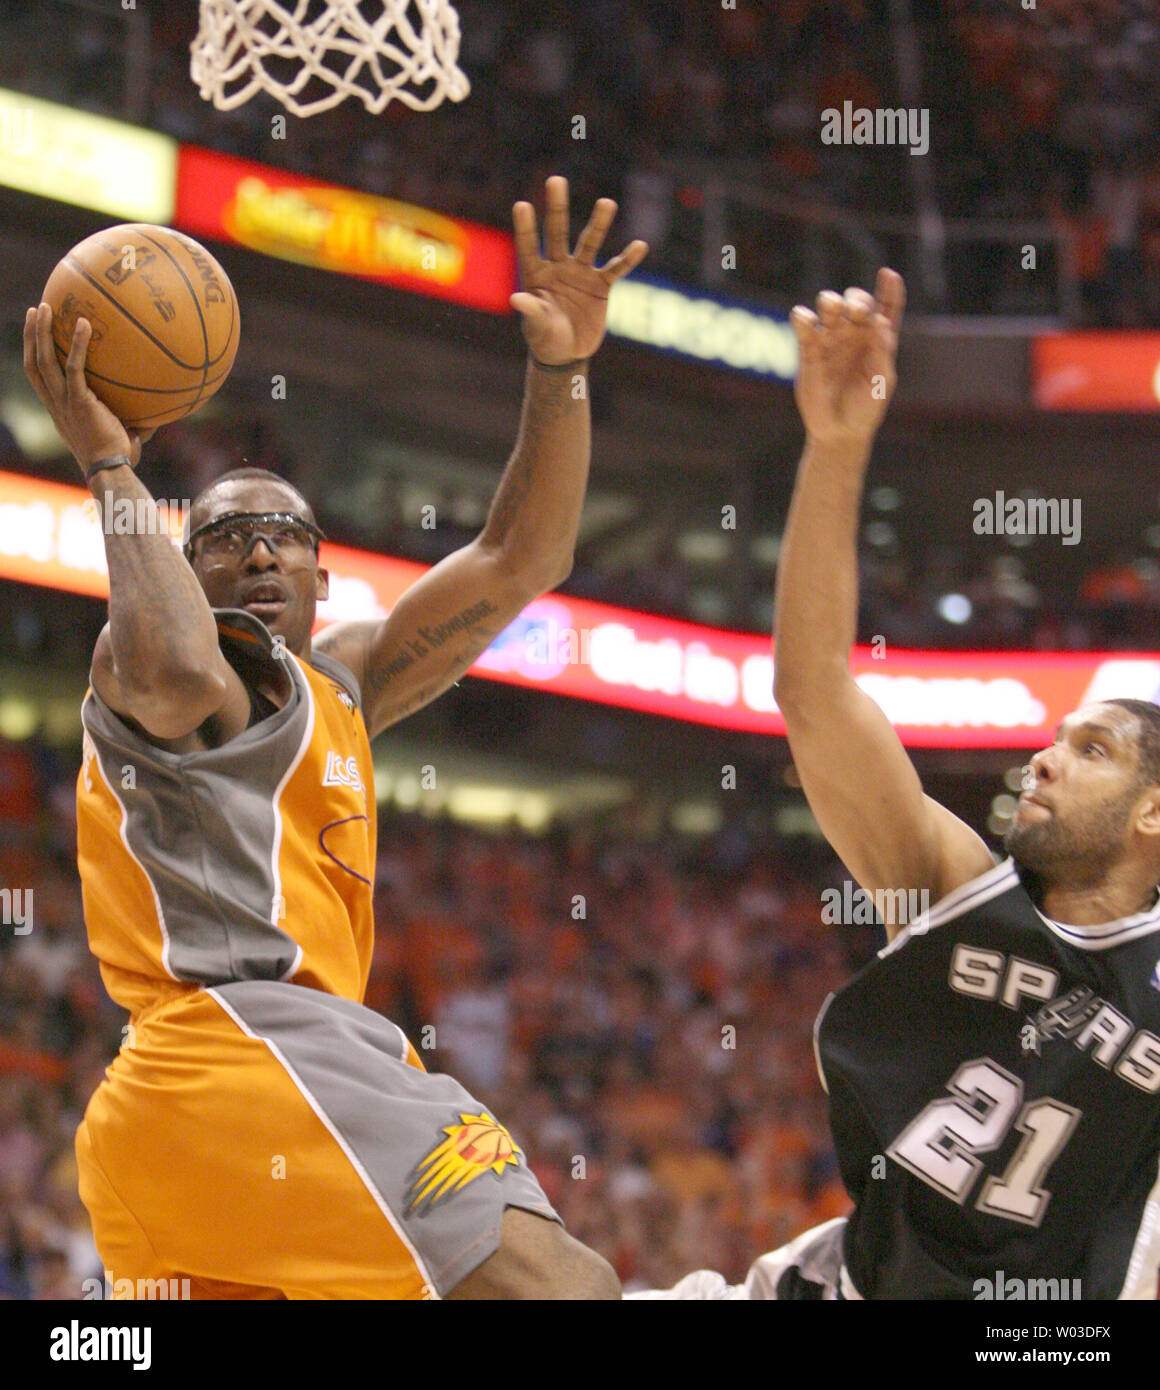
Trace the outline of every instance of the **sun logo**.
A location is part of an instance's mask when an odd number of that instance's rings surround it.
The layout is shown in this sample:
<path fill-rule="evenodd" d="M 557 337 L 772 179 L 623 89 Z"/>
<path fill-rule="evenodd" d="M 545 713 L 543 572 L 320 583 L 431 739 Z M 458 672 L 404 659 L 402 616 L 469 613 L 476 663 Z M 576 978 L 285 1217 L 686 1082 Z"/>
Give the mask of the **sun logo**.
<path fill-rule="evenodd" d="M 502 1125 L 485 1113 L 474 1115 L 460 1113 L 460 1123 L 443 1127 L 443 1133 L 449 1136 L 416 1165 L 408 1213 L 414 1212 L 421 1207 L 428 1209 L 442 1198 L 459 1190 L 489 1170 L 499 1178 L 507 1166 L 518 1166 L 522 1152 Z"/>

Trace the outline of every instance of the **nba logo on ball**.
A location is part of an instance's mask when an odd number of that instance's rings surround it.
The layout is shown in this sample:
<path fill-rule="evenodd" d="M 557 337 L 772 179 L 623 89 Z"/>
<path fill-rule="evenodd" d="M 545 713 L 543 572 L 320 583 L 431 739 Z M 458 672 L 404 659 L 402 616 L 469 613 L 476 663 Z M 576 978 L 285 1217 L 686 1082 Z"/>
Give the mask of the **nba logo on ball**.
<path fill-rule="evenodd" d="M 447 1137 L 419 1162 L 414 1169 L 408 1214 L 424 1215 L 438 1202 L 490 1171 L 499 1178 L 508 1166 L 518 1166 L 522 1152 L 512 1139 L 505 1127 L 482 1111 L 479 1115 L 460 1114 L 459 1123 L 444 1127 L 442 1131 Z"/>

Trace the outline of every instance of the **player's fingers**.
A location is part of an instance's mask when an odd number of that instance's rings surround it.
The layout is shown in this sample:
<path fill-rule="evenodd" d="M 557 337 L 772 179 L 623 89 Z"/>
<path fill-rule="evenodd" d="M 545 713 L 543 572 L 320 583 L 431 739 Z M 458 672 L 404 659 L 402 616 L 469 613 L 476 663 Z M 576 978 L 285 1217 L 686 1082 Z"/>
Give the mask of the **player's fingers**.
<path fill-rule="evenodd" d="M 525 292 L 515 292 L 510 298 L 511 307 L 528 319 L 532 319 L 542 315 L 547 312 L 547 307 L 543 300 L 532 294 Z"/>
<path fill-rule="evenodd" d="M 834 296 L 838 301 L 838 307 L 833 313 L 824 335 L 823 350 L 831 359 L 845 361 L 855 349 L 860 335 L 860 326 L 850 316 L 845 298 L 841 296 Z"/>
<path fill-rule="evenodd" d="M 820 355 L 821 345 L 820 323 L 816 314 L 805 306 L 797 305 L 791 310 L 790 321 L 796 335 L 802 360 L 812 362 Z"/>
<path fill-rule="evenodd" d="M 64 373 L 69 397 L 74 400 L 82 400 L 88 388 L 84 373 L 85 360 L 92 331 L 90 322 L 84 318 L 77 318 L 69 352 L 66 360 Z"/>
<path fill-rule="evenodd" d="M 574 255 L 575 260 L 581 264 L 592 265 L 600 248 L 615 217 L 618 206 L 614 200 L 607 198 L 600 198 L 596 203 L 588 221 L 578 238 Z"/>
<path fill-rule="evenodd" d="M 43 382 L 37 360 L 36 332 L 37 328 L 37 309 L 29 308 L 26 313 L 23 331 L 23 364 L 25 373 L 38 396 L 44 403 L 48 404 L 48 394 Z"/>
<path fill-rule="evenodd" d="M 853 323 L 858 325 L 868 323 L 875 312 L 875 302 L 872 296 L 859 288 L 847 288 L 845 295 L 844 311 L 847 318 Z"/>
<path fill-rule="evenodd" d="M 569 219 L 568 182 L 561 176 L 552 176 L 546 182 L 546 207 L 544 221 L 546 258 L 552 261 L 564 260 L 568 255 L 568 223 Z"/>
<path fill-rule="evenodd" d="M 876 313 L 871 325 L 872 336 L 868 359 L 869 367 L 872 374 L 886 376 L 892 379 L 894 375 L 898 336 L 885 314 Z"/>
<path fill-rule="evenodd" d="M 531 202 L 519 201 L 513 207 L 513 223 L 514 239 L 521 278 L 525 283 L 541 259 L 535 210 Z"/>
<path fill-rule="evenodd" d="M 875 294 L 877 310 L 886 317 L 893 332 L 897 334 L 900 330 L 906 302 L 906 288 L 902 276 L 888 267 L 883 267 L 878 270 Z"/>
<path fill-rule="evenodd" d="M 816 306 L 817 314 L 823 328 L 829 329 L 835 326 L 841 321 L 844 311 L 844 298 L 835 292 L 827 290 L 820 292 L 816 299 Z"/>
<path fill-rule="evenodd" d="M 36 349 L 36 362 L 43 383 L 51 399 L 55 402 L 63 397 L 65 389 L 65 381 L 57 357 L 52 335 L 52 311 L 50 305 L 42 304 L 38 306 L 35 329 Z"/>
<path fill-rule="evenodd" d="M 648 244 L 641 240 L 634 240 L 623 251 L 613 258 L 601 269 L 601 273 L 610 284 L 630 273 L 644 260 L 649 250 Z"/>

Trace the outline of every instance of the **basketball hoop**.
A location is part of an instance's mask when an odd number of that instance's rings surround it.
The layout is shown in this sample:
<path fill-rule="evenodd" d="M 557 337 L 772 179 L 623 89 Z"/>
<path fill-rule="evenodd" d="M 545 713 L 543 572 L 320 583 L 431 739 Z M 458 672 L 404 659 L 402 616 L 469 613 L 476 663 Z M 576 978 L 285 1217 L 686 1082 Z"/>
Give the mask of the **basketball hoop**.
<path fill-rule="evenodd" d="M 471 84 L 457 65 L 460 37 L 459 17 L 448 0 L 297 0 L 284 4 L 274 0 L 200 0 L 200 29 L 191 47 L 191 76 L 202 96 L 221 110 L 235 109 L 260 91 L 267 91 L 289 110 L 302 117 L 328 110 L 354 95 L 374 114 L 395 98 L 416 110 L 430 110 L 447 98 L 459 102 L 469 94 Z"/>

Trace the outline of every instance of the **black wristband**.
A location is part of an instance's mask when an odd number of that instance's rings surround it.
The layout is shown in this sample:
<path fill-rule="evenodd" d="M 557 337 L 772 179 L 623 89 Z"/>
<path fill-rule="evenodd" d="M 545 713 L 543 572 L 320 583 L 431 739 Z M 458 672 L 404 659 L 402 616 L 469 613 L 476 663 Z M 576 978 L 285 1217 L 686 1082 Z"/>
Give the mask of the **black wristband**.
<path fill-rule="evenodd" d="M 97 461 L 91 465 L 85 475 L 86 482 L 97 472 L 106 469 L 123 466 L 133 468 L 129 456 L 121 455 L 115 455 Z"/>
<path fill-rule="evenodd" d="M 529 353 L 529 359 L 533 365 L 544 371 L 555 373 L 561 373 L 570 372 L 581 366 L 587 366 L 591 359 L 576 359 L 570 362 L 561 364 L 547 364 L 540 361 L 533 354 Z"/>

